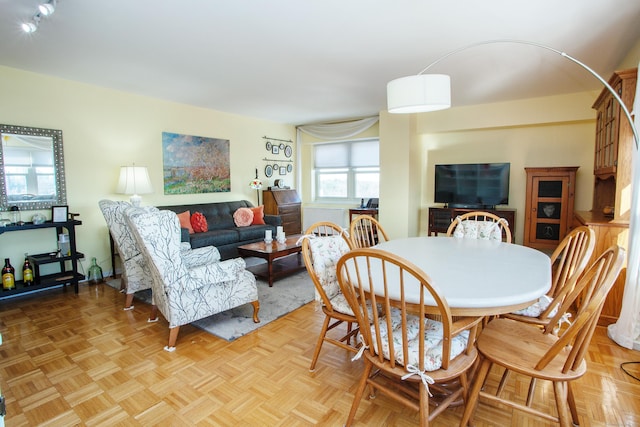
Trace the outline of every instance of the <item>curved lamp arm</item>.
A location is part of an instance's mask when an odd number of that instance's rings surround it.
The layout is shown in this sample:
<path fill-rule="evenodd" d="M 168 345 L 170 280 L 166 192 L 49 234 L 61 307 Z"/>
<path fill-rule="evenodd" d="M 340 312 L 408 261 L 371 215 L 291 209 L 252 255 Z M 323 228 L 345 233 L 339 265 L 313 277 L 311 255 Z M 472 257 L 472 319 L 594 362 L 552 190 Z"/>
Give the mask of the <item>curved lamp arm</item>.
<path fill-rule="evenodd" d="M 417 76 L 423 75 L 426 71 L 443 60 L 462 51 L 479 46 L 483 45 L 501 43 L 510 43 L 530 45 L 551 51 L 575 63 L 590 73 L 594 77 L 611 93 L 618 103 L 623 111 L 633 133 L 636 147 L 638 150 L 640 143 L 640 139 L 632 118 L 630 113 L 622 100 L 614 89 L 603 78 L 587 65 L 566 53 L 556 49 L 539 43 L 522 40 L 510 39 L 498 39 L 494 40 L 489 40 L 471 44 L 457 49 L 447 53 L 429 64 Z"/>

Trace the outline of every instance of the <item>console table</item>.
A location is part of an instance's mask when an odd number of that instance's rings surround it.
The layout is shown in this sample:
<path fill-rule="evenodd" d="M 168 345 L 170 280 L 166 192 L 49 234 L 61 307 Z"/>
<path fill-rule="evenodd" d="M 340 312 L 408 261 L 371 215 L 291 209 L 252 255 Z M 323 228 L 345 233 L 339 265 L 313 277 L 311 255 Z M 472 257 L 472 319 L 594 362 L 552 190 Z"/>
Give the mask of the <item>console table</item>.
<path fill-rule="evenodd" d="M 510 231 L 511 231 L 513 244 L 515 241 L 515 225 L 516 209 L 484 209 L 480 208 L 476 209 L 468 208 L 431 207 L 429 209 L 428 236 L 436 235 L 439 233 L 446 233 L 449 226 L 454 219 L 458 216 L 468 212 L 478 211 L 489 212 L 507 220 Z"/>
<path fill-rule="evenodd" d="M 65 285 L 69 283 L 73 284 L 75 293 L 78 293 L 78 281 L 84 279 L 84 275 L 78 273 L 78 259 L 84 258 L 84 254 L 78 252 L 76 248 L 75 227 L 83 223 L 78 220 L 70 220 L 63 222 L 55 222 L 48 221 L 42 224 L 25 223 L 22 225 L 9 225 L 4 227 L 0 227 L 0 235 L 7 232 L 12 232 L 43 229 L 55 229 L 56 234 L 54 242 L 57 242 L 57 237 L 66 229 L 69 236 L 70 250 L 69 255 L 57 257 L 57 250 L 47 253 L 28 255 L 28 258 L 33 267 L 34 273 L 35 284 L 31 286 L 24 286 L 22 280 L 16 280 L 16 287 L 12 290 L 0 292 L 0 299 L 25 292 L 29 292 L 59 285 Z M 59 264 L 60 272 L 42 275 L 40 275 L 40 268 L 43 264 Z M 17 272 L 22 269 L 22 260 L 14 260 L 13 265 Z M 68 268 L 68 261 L 72 268 Z"/>

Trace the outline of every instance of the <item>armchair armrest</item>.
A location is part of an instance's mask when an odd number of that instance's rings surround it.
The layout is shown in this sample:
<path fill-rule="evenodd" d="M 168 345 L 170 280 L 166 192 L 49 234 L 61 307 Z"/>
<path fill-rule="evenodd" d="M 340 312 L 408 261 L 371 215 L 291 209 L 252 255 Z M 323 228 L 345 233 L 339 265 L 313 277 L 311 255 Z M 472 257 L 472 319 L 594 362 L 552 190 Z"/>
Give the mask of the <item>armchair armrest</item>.
<path fill-rule="evenodd" d="M 195 266 L 219 262 L 221 258 L 220 254 L 217 248 L 213 246 L 208 246 L 192 249 L 189 244 L 187 250 L 183 250 L 183 245 L 187 245 L 184 241 L 181 245 L 181 254 L 189 269 Z"/>
<path fill-rule="evenodd" d="M 192 290 L 213 284 L 237 280 L 240 274 L 244 271 L 246 266 L 245 261 L 241 258 L 228 259 L 229 260 L 192 267 L 188 273 L 190 277 L 187 288 Z"/>

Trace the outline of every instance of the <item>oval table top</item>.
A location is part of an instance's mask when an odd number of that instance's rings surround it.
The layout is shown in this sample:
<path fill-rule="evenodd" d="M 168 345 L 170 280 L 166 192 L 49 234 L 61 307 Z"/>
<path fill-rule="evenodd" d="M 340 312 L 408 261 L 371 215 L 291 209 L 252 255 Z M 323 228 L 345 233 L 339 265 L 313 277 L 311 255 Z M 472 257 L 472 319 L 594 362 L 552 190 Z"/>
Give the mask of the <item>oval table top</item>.
<path fill-rule="evenodd" d="M 535 249 L 515 244 L 494 241 L 438 236 L 440 237 L 418 237 L 397 239 L 382 243 L 373 247 L 395 254 L 413 263 L 425 272 L 446 299 L 454 315 L 481 316 L 507 313 L 530 305 L 551 288 L 551 270 L 549 256 Z"/>

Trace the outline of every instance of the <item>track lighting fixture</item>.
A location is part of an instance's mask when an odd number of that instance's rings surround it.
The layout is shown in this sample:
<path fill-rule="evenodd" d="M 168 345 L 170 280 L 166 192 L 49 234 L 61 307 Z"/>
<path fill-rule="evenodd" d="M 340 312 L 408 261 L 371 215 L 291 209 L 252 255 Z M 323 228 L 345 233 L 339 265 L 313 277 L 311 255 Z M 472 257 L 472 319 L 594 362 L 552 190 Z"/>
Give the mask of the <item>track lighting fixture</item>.
<path fill-rule="evenodd" d="M 45 3 L 38 4 L 38 9 L 31 19 L 21 24 L 22 30 L 26 33 L 33 33 L 37 31 L 40 22 L 43 17 L 47 17 L 53 14 L 56 8 L 57 0 L 49 0 Z"/>

